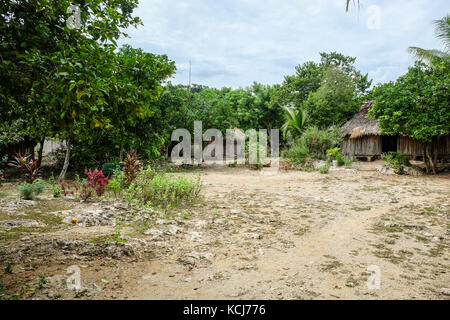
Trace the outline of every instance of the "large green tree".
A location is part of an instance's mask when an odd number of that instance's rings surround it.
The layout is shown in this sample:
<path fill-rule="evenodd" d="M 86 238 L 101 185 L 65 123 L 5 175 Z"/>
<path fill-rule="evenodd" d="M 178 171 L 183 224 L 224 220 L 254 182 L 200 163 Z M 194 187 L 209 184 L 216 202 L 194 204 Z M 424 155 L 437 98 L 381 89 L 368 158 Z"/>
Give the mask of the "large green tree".
<path fill-rule="evenodd" d="M 408 72 L 393 82 L 378 86 L 374 90 L 375 104 L 369 112 L 370 117 L 376 118 L 383 134 L 394 135 L 404 135 L 424 142 L 423 157 L 428 170 L 436 173 L 436 161 L 437 151 L 433 149 L 431 143 L 433 138 L 450 134 L 450 63 L 446 61 L 440 61 L 431 66 L 426 65 L 421 62 L 416 62 L 414 66 L 409 68 Z"/>
<path fill-rule="evenodd" d="M 332 66 L 326 71 L 320 88 L 316 91 L 310 94 L 307 99 L 302 105 L 309 116 L 309 122 L 314 125 L 323 128 L 329 127 L 333 125 L 339 126 L 352 117 L 359 109 L 360 100 L 357 95 L 357 86 L 352 77 L 339 68 Z"/>
<path fill-rule="evenodd" d="M 102 128 L 122 142 L 128 127 L 156 114 L 155 104 L 162 90 L 161 82 L 174 72 L 174 66 L 165 56 L 156 56 L 126 47 L 117 53 L 116 39 L 126 34 L 122 31 L 130 26 L 140 25 L 140 20 L 132 15 L 133 11 L 137 6 L 137 0 L 111 0 L 79 1 L 19 0 L 1 2 L 0 32 L 2 43 L 0 49 L 1 67 L 0 103 L 9 120 L 24 119 L 27 126 L 34 129 L 39 137 L 43 135 L 56 136 L 67 141 L 67 154 L 60 178 L 64 177 L 69 164 L 71 146 L 77 140 L 86 136 L 88 131 L 97 128 Z M 67 23 L 74 13 L 68 7 L 73 4 L 78 6 L 80 15 L 80 24 L 72 29 Z"/>

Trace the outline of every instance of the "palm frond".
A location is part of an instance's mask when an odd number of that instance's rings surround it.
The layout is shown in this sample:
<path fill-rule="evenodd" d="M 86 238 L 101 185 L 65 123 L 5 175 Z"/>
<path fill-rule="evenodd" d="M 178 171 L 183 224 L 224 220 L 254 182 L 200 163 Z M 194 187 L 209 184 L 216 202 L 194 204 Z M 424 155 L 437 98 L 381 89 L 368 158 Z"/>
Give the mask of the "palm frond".
<path fill-rule="evenodd" d="M 448 53 L 435 49 L 433 49 L 429 50 L 417 47 L 409 47 L 408 51 L 412 54 L 417 58 L 432 65 L 442 60 L 450 57 Z"/>
<path fill-rule="evenodd" d="M 441 19 L 437 20 L 434 21 L 436 36 L 437 38 L 442 40 L 448 52 L 450 51 L 450 15 L 447 15 Z"/>

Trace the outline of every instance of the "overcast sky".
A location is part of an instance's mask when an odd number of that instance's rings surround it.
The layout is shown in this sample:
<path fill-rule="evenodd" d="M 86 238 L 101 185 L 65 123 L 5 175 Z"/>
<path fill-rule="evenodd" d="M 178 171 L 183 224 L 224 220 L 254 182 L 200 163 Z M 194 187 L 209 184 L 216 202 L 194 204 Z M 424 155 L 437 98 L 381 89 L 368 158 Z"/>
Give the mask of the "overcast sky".
<path fill-rule="evenodd" d="M 140 4 L 135 13 L 143 20 L 144 26 L 127 30 L 130 37 L 120 41 L 156 54 L 167 54 L 177 65 L 177 72 L 171 82 L 188 84 L 189 61 L 192 60 L 192 82 L 215 87 L 229 86 L 234 88 L 249 86 L 255 81 L 265 84 L 281 83 L 285 75 L 293 74 L 295 66 L 310 60 L 319 61 L 319 52 L 337 51 L 357 58 L 357 67 L 372 78 L 375 83 L 393 80 L 407 71 L 413 60 L 407 49 L 410 45 L 426 48 L 443 48 L 442 44 L 434 36 L 433 20 L 441 18 L 450 12 L 450 0 L 361 0 L 361 9 L 351 6 L 349 12 L 345 13 L 345 0 L 140 0 Z"/>

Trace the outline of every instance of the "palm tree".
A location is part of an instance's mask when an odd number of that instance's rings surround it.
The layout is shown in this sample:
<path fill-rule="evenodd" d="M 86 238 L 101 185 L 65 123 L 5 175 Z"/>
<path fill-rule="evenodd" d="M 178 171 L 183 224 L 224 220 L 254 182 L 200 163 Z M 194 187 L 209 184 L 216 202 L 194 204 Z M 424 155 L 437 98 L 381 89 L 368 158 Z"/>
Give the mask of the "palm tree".
<path fill-rule="evenodd" d="M 450 15 L 447 14 L 447 16 L 433 22 L 435 26 L 436 37 L 444 42 L 445 51 L 434 49 L 429 50 L 416 47 L 409 47 L 408 51 L 413 54 L 419 59 L 427 62 L 432 65 L 441 60 L 446 59 L 450 59 Z"/>
<path fill-rule="evenodd" d="M 346 0 L 346 12 L 348 12 L 349 8 L 350 0 Z M 358 8 L 359 6 L 359 0 L 358 1 Z"/>
<path fill-rule="evenodd" d="M 284 106 L 282 108 L 284 108 L 286 121 L 281 128 L 281 130 L 285 139 L 288 137 L 293 138 L 300 136 L 305 128 L 308 117 L 306 110 L 302 108 L 296 109 L 292 107 Z"/>

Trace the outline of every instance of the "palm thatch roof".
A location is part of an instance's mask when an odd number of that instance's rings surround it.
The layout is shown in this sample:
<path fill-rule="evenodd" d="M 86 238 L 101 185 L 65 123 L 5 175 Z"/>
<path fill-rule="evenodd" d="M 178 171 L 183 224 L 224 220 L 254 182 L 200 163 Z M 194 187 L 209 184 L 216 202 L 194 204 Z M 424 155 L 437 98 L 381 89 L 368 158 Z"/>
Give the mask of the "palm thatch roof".
<path fill-rule="evenodd" d="M 366 117 L 369 110 L 373 105 L 376 101 L 370 101 L 362 104 L 359 113 L 342 126 L 340 131 L 341 135 L 345 137 L 350 136 L 350 139 L 355 139 L 364 136 L 380 135 L 380 130 L 378 126 L 377 120 L 373 119 L 369 119 Z"/>

